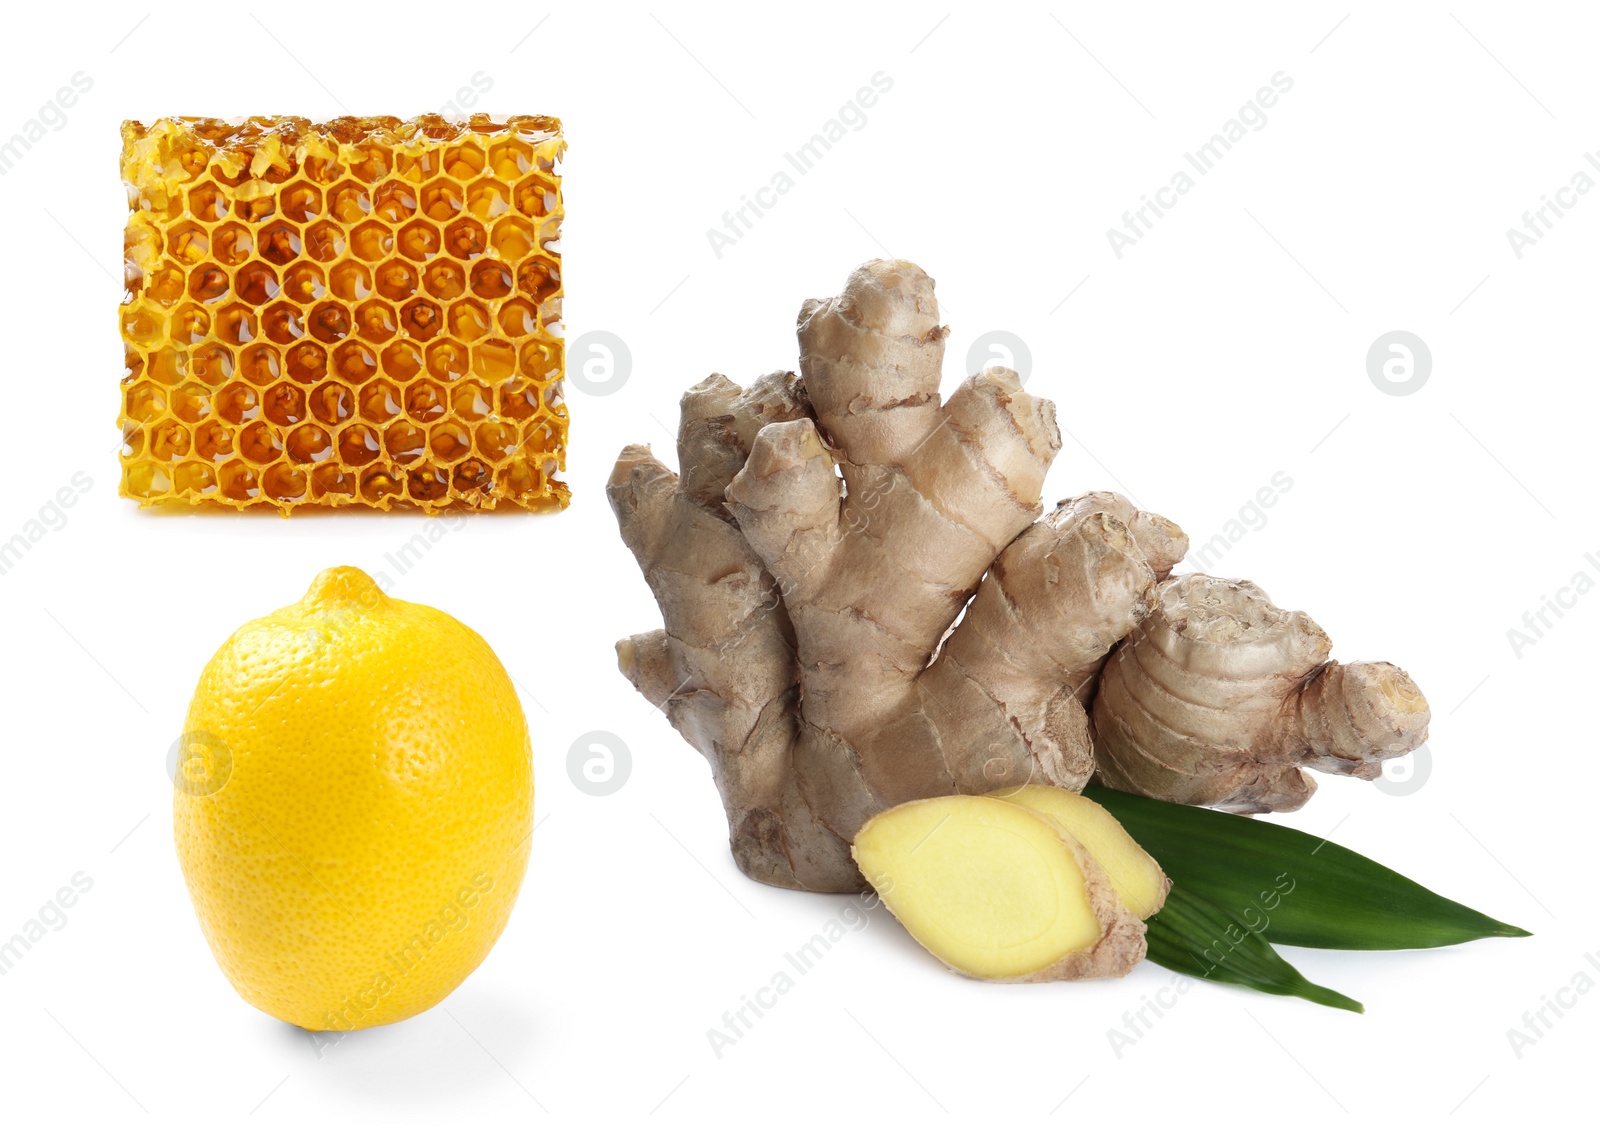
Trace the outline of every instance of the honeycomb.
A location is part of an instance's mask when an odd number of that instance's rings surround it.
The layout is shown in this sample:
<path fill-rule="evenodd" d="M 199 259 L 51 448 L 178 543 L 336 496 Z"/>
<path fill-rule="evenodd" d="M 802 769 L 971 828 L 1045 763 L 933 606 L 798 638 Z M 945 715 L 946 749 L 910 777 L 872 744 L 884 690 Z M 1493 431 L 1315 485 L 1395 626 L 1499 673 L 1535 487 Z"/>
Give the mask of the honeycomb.
<path fill-rule="evenodd" d="M 145 505 L 167 501 L 245 507 L 392 506 L 493 508 L 502 502 L 532 510 L 566 507 L 567 410 L 562 400 L 560 121 L 546 116 L 455 122 L 427 114 L 412 120 L 345 117 L 318 125 L 299 118 L 250 118 L 241 124 L 194 117 L 123 123 L 122 171 L 131 209 L 125 237 L 126 290 L 119 312 L 125 355 L 121 408 L 121 494 Z"/>

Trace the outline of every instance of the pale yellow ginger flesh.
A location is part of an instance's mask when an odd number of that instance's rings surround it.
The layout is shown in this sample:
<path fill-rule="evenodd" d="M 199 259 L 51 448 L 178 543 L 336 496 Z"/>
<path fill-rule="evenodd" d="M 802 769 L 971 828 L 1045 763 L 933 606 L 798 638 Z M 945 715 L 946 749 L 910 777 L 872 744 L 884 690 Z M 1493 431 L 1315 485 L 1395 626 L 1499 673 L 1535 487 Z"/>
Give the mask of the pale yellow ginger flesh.
<path fill-rule="evenodd" d="M 954 970 L 981 979 L 1036 982 L 1124 975 L 1145 956 L 1144 923 L 1126 908 L 1103 867 L 1060 824 L 1020 804 L 982 796 L 947 796 L 902 804 L 877 815 L 858 831 L 853 849 L 857 864 L 893 913 L 921 945 Z"/>
<path fill-rule="evenodd" d="M 1331 640 L 1305 613 L 1280 610 L 1256 584 L 1191 573 L 1160 584 L 1151 616 L 1116 649 L 1101 675 L 1092 707 L 1099 778 L 1112 787 L 1174 802 L 1210 806 L 1245 813 L 1294 810 L 1303 805 L 1316 788 L 1305 768 L 1369 780 L 1379 777 L 1384 760 L 1412 751 L 1426 740 L 1430 714 L 1425 698 L 1406 672 L 1386 662 L 1330 662 Z"/>
<path fill-rule="evenodd" d="M 993 797 L 1026 807 L 1053 820 L 1085 847 L 1106 872 L 1125 906 L 1141 919 L 1147 919 L 1161 908 L 1171 884 L 1159 865 L 1127 832 L 1112 814 L 1097 803 L 1077 793 L 1054 787 L 1028 785 L 993 793 Z"/>

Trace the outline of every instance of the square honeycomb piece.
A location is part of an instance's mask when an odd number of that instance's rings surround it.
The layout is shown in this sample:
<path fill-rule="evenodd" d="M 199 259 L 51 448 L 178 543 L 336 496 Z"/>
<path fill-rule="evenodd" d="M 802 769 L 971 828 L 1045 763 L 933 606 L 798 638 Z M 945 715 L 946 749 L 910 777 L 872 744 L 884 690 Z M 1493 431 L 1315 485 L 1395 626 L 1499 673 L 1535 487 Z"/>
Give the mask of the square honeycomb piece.
<path fill-rule="evenodd" d="M 558 163 L 565 147 L 559 120 L 542 116 L 455 122 L 427 114 L 412 120 L 345 117 L 317 125 L 305 119 L 252 117 L 241 124 L 194 117 L 123 123 L 122 170 L 131 209 L 125 237 L 126 290 L 119 314 L 125 353 L 121 411 L 121 494 L 145 505 L 166 501 L 244 507 L 390 506 L 564 509 L 570 494 L 563 480 L 568 420 L 562 397 L 560 230 L 563 212 Z"/>

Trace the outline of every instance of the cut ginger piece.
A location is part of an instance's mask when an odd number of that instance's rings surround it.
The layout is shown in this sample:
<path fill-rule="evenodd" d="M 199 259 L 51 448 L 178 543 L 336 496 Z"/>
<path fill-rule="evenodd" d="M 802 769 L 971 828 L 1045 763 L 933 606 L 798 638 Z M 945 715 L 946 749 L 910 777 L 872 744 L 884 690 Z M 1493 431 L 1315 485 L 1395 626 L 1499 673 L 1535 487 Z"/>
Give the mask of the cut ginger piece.
<path fill-rule="evenodd" d="M 1093 800 L 1063 788 L 1031 784 L 991 793 L 993 797 L 1026 807 L 1055 821 L 1083 846 L 1106 872 L 1126 908 L 1142 919 L 1146 919 L 1161 909 L 1171 884 L 1159 865 L 1132 837 L 1112 814 Z"/>
<path fill-rule="evenodd" d="M 1144 923 L 1126 907 L 1104 868 L 1061 825 L 1021 804 L 984 796 L 951 795 L 905 803 L 877 814 L 856 835 L 853 851 L 858 867 L 896 917 L 922 946 L 955 971 L 981 979 L 1028 982 L 1125 976 L 1145 955 Z"/>

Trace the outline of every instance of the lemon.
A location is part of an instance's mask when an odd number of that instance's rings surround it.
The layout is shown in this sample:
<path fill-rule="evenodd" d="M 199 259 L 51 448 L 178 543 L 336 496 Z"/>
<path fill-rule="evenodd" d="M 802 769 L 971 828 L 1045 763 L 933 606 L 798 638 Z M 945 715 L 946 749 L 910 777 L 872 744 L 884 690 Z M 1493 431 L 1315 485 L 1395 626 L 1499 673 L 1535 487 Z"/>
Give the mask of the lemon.
<path fill-rule="evenodd" d="M 438 609 L 390 598 L 360 569 L 339 566 L 320 573 L 301 602 L 244 625 L 226 641 L 202 672 L 176 752 L 174 822 L 177 852 L 201 926 L 217 962 L 242 998 L 270 1015 L 310 1030 L 351 1030 L 403 1020 L 440 1002 L 483 961 L 507 923 L 526 867 L 532 823 L 533 784 L 529 733 L 512 681 L 481 636 Z"/>

